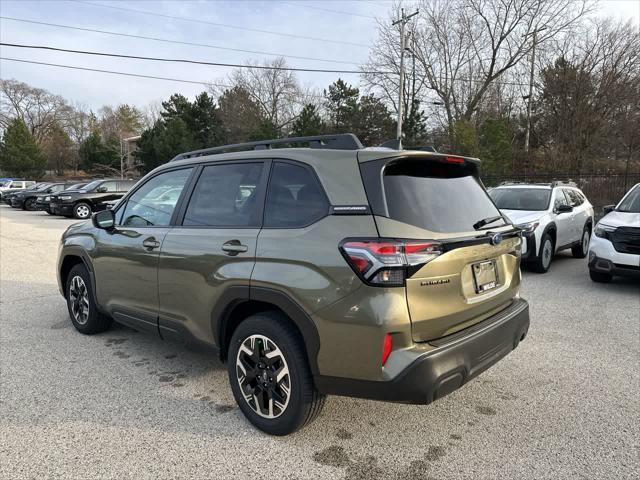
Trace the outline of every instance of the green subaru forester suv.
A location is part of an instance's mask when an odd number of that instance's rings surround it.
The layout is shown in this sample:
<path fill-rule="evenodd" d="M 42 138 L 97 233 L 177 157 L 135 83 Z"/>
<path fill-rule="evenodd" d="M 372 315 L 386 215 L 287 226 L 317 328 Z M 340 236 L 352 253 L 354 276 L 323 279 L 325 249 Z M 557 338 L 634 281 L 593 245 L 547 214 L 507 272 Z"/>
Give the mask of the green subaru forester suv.
<path fill-rule="evenodd" d="M 394 402 L 426 404 L 453 391 L 507 355 L 526 336 L 529 325 L 528 303 L 519 297 L 521 232 L 500 214 L 479 180 L 479 160 L 431 152 L 364 147 L 354 135 L 347 134 L 274 140 L 206 149 L 182 154 L 146 175 L 113 209 L 94 214 L 92 220 L 70 226 L 61 239 L 57 279 L 76 330 L 89 335 L 107 330 L 112 320 L 167 338 L 178 338 L 214 347 L 228 367 L 229 381 L 238 406 L 254 426 L 275 436 L 291 433 L 317 416 L 328 393 Z"/>

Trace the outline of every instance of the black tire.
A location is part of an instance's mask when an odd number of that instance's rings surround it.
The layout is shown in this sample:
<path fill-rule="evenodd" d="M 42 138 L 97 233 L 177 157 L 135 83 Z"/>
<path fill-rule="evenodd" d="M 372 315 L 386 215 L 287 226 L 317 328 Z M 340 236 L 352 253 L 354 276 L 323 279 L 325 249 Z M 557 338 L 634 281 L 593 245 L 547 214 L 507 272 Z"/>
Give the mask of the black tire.
<path fill-rule="evenodd" d="M 92 212 L 92 208 L 88 203 L 84 202 L 79 202 L 74 205 L 73 212 L 73 216 L 78 219 L 85 220 L 91 217 Z"/>
<path fill-rule="evenodd" d="M 316 418 L 324 405 L 325 397 L 316 390 L 308 363 L 302 338 L 283 316 L 274 312 L 265 312 L 250 316 L 241 323 L 233 333 L 229 346 L 227 362 L 229 379 L 233 394 L 240 409 L 251 423 L 260 430 L 272 435 L 287 435 L 299 429 Z M 265 393 L 261 401 L 276 395 L 283 399 L 281 384 L 288 385 L 290 392 L 284 408 L 280 410 L 275 418 L 267 418 L 257 413 L 256 409 L 262 411 L 254 395 L 252 399 L 245 398 L 243 388 L 255 393 L 251 385 L 260 383 L 255 381 L 256 377 L 266 382 L 274 379 L 266 377 L 270 368 L 275 368 L 278 364 L 270 366 L 259 363 L 252 363 L 257 368 L 250 370 L 246 360 L 254 360 L 254 356 L 247 355 L 245 349 L 242 353 L 246 359 L 241 361 L 247 368 L 246 380 L 241 388 L 242 370 L 237 366 L 238 356 L 242 345 L 250 341 L 250 337 L 261 336 L 256 341 L 256 349 L 252 351 L 260 355 L 261 345 L 267 345 L 269 353 L 273 353 L 277 347 L 284 358 L 284 363 L 280 363 L 280 369 L 288 366 L 288 375 L 279 382 L 263 383 L 268 387 L 265 392 L 271 391 L 280 392 L 269 395 Z M 270 411 L 276 413 L 277 405 Z M 258 369 L 260 365 L 266 366 L 262 370 Z M 250 382 L 248 378 L 255 379 Z"/>
<path fill-rule="evenodd" d="M 46 212 L 46 213 L 53 216 L 54 214 L 49 207 L 48 209 L 47 207 Z"/>
<path fill-rule="evenodd" d="M 610 283 L 613 277 L 612 274 L 604 272 L 600 272 L 593 270 L 590 269 L 589 272 L 591 280 L 598 283 Z"/>
<path fill-rule="evenodd" d="M 70 271 L 67 278 L 65 288 L 65 296 L 67 300 L 68 311 L 72 322 L 74 326 L 80 333 L 87 334 L 95 334 L 108 330 L 113 320 L 99 311 L 94 299 L 89 273 L 83 264 L 77 264 Z M 86 316 L 78 312 L 83 304 L 87 309 Z M 75 295 L 73 290 L 76 290 Z"/>
<path fill-rule="evenodd" d="M 586 224 L 583 229 L 582 235 L 581 237 L 580 244 L 575 246 L 571 248 L 572 254 L 574 258 L 585 258 L 588 253 L 591 231 L 590 225 Z"/>
<path fill-rule="evenodd" d="M 534 272 L 541 273 L 545 273 L 548 271 L 555 252 L 555 245 L 553 239 L 549 233 L 545 233 L 542 237 L 540 247 L 540 253 L 531 263 L 531 267 Z M 550 257 L 548 249 L 550 244 Z"/>
<path fill-rule="evenodd" d="M 23 210 L 31 211 L 35 210 L 35 203 L 36 199 L 34 198 L 27 198 L 24 203 L 23 206 Z"/>

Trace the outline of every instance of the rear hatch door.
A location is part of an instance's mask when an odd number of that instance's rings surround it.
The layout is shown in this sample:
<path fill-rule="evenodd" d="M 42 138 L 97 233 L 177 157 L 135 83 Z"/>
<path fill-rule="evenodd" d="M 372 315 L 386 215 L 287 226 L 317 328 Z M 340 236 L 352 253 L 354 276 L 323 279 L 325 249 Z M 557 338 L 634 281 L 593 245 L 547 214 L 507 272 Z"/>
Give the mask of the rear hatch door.
<path fill-rule="evenodd" d="M 380 236 L 386 238 L 440 241 L 443 253 L 429 262 L 407 271 L 406 294 L 412 325 L 412 335 L 415 342 L 434 340 L 454 333 L 481 321 L 510 305 L 518 290 L 520 281 L 519 263 L 520 233 L 500 214 L 477 177 L 478 169 L 477 162 L 472 159 L 424 154 L 361 163 L 361 170 Z"/>

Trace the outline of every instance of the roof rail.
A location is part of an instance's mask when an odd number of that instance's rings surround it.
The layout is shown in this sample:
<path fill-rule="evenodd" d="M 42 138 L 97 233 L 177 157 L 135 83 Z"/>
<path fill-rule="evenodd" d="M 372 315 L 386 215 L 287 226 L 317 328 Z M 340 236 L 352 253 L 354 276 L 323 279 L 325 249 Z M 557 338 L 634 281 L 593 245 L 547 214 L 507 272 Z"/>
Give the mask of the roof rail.
<path fill-rule="evenodd" d="M 566 181 L 556 180 L 551 183 L 551 187 L 562 186 L 577 187 L 577 183 L 571 180 Z"/>
<path fill-rule="evenodd" d="M 274 145 L 284 145 L 298 143 L 307 143 L 311 149 L 358 150 L 364 148 L 360 141 L 354 134 L 346 133 L 347 134 L 324 135 L 301 137 L 292 137 L 235 144 L 207 148 L 183 153 L 176 156 L 170 161 L 174 161 L 206 155 L 223 153 L 235 150 L 262 150 L 269 149 Z"/>

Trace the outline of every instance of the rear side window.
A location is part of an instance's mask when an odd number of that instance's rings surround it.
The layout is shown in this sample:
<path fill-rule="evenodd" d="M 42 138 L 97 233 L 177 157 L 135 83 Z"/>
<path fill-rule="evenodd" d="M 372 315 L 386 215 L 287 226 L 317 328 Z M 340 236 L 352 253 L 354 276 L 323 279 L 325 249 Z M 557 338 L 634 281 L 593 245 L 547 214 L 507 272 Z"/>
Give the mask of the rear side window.
<path fill-rule="evenodd" d="M 475 224 L 482 220 L 500 216 L 499 212 L 476 177 L 457 166 L 447 166 L 419 159 L 415 160 L 408 159 L 385 166 L 383 176 L 383 186 L 389 218 L 435 232 L 446 233 L 473 231 Z M 495 227 L 505 224 L 501 218 L 493 222 L 487 223 L 486 227 Z"/>
<path fill-rule="evenodd" d="M 284 162 L 274 162 L 266 200 L 264 228 L 299 228 L 307 226 L 317 221 L 327 215 L 329 207 L 326 197 L 316 177 L 309 168 Z"/>
<path fill-rule="evenodd" d="M 117 182 L 117 191 L 122 192 L 128 192 L 135 184 L 135 182 L 127 181 L 119 181 L 121 182 Z"/>
<path fill-rule="evenodd" d="M 244 163 L 213 165 L 204 168 L 197 182 L 187 208 L 183 222 L 184 226 L 235 227 L 256 227 L 260 226 L 259 184 L 263 168 L 263 162 Z"/>
<path fill-rule="evenodd" d="M 118 191 L 117 186 L 117 182 L 113 181 L 109 181 L 102 183 L 98 188 L 98 192 L 114 192 Z"/>

